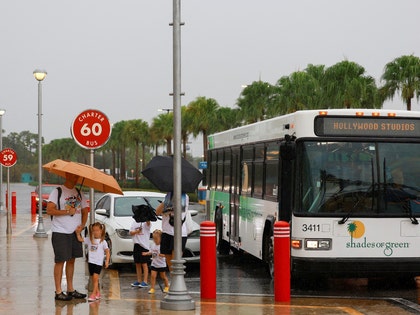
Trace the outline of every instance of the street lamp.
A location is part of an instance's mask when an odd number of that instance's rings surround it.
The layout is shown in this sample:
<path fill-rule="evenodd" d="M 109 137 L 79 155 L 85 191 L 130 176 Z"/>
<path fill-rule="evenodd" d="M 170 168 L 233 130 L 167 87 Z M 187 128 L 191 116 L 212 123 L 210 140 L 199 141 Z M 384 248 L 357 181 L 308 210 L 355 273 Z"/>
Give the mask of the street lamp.
<path fill-rule="evenodd" d="M 3 176 L 3 167 L 4 166 L 0 165 L 0 211 L 4 210 L 3 209 L 3 199 L 2 194 Z M 3 149 L 2 146 L 3 131 L 2 126 L 2 116 L 5 114 L 6 110 L 4 109 L 0 109 L 0 151 Z"/>
<path fill-rule="evenodd" d="M 187 290 L 184 276 L 185 262 L 182 258 L 182 242 L 181 189 L 182 178 L 181 167 L 181 94 L 182 96 L 181 87 L 181 24 L 180 16 L 181 10 L 181 0 L 173 0 L 173 7 L 173 40 L 173 111 L 174 117 L 173 121 L 174 129 L 174 173 L 173 171 L 174 183 L 173 200 L 175 220 L 174 221 L 174 257 L 172 261 L 171 283 L 169 291 L 162 301 L 160 305 L 162 309 L 183 311 L 195 309 L 195 303 Z"/>
<path fill-rule="evenodd" d="M 164 112 L 165 110 L 167 114 L 172 111 L 174 110 L 169 108 L 165 108 L 163 109 L 158 109 L 159 112 Z"/>
<path fill-rule="evenodd" d="M 47 72 L 44 70 L 40 70 L 36 69 L 33 73 L 34 77 L 38 82 L 38 192 L 39 196 L 38 205 L 38 224 L 37 229 L 34 235 L 34 237 L 44 238 L 48 237 L 45 230 L 43 222 L 42 211 L 42 86 L 41 82 L 46 78 Z"/>

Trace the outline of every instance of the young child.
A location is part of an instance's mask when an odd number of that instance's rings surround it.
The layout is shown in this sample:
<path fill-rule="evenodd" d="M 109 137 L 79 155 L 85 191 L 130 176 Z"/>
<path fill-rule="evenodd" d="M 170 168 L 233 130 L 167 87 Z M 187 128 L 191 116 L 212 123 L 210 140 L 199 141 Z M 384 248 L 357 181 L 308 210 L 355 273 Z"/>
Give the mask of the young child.
<path fill-rule="evenodd" d="M 150 244 L 150 228 L 151 224 L 150 221 L 144 222 L 139 222 L 133 221 L 129 232 L 133 237 L 134 247 L 133 252 L 133 256 L 136 268 L 137 281 L 131 283 L 131 286 L 136 287 L 148 287 L 148 264 L 150 261 L 150 255 L 148 255 Z"/>
<path fill-rule="evenodd" d="M 95 301 L 100 299 L 99 278 L 104 262 L 104 255 L 105 257 L 105 268 L 108 268 L 110 257 L 110 251 L 107 243 L 105 240 L 105 226 L 98 222 L 89 225 L 89 238 L 83 238 L 79 233 L 77 236 L 79 241 L 85 243 L 88 247 L 89 252 L 88 257 L 88 265 L 89 273 L 92 278 L 93 289 L 92 293 L 88 299 L 89 302 Z"/>
<path fill-rule="evenodd" d="M 168 279 L 166 275 L 167 267 L 165 255 L 160 253 L 160 247 L 162 231 L 157 229 L 153 231 L 153 238 L 154 244 L 151 245 L 150 252 L 152 256 L 151 269 L 151 288 L 148 293 L 151 294 L 156 293 L 154 288 L 156 281 L 157 276 L 158 272 L 165 285 L 164 291 L 166 294 L 169 290 L 169 283 Z"/>

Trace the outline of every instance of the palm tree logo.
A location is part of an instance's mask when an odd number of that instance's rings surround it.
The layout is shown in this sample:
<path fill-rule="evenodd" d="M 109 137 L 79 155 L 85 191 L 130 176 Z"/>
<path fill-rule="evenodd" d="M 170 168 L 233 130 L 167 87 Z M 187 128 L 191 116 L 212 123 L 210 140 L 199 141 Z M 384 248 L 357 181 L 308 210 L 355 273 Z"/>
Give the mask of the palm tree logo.
<path fill-rule="evenodd" d="M 357 230 L 357 226 L 354 222 L 350 222 L 352 223 L 349 223 L 347 227 L 347 231 L 350 233 L 351 239 L 351 243 L 353 243 L 353 233 Z"/>
<path fill-rule="evenodd" d="M 365 232 L 365 228 L 364 224 L 360 221 L 353 221 L 347 225 L 347 230 L 351 237 L 351 242 L 353 242 L 353 238 L 359 238 L 363 236 Z"/>

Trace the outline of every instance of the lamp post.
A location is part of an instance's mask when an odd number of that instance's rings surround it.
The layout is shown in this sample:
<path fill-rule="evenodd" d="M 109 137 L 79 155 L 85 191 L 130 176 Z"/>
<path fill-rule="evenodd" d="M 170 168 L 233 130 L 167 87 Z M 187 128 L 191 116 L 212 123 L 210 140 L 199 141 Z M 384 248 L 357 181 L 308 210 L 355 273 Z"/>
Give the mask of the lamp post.
<path fill-rule="evenodd" d="M 0 211 L 3 211 L 3 193 L 2 189 L 3 183 L 3 167 L 4 166 L 0 165 Z M 2 124 L 2 116 L 5 114 L 6 110 L 4 109 L 0 109 L 0 151 L 3 149 L 2 146 L 3 133 Z"/>
<path fill-rule="evenodd" d="M 159 112 L 166 112 L 167 114 L 172 111 L 174 110 L 169 108 L 164 108 L 162 109 L 158 109 Z"/>
<path fill-rule="evenodd" d="M 173 194 L 174 216 L 174 257 L 172 261 L 172 279 L 169 291 L 162 301 L 160 305 L 162 309 L 183 311 L 195 309 L 195 303 L 187 290 L 184 276 L 185 262 L 182 258 L 182 241 L 181 192 L 182 194 L 181 185 L 181 126 L 181 39 L 181 23 L 180 19 L 181 5 L 181 0 L 173 0 L 173 95 L 174 133 L 174 189 Z"/>
<path fill-rule="evenodd" d="M 45 230 L 43 222 L 42 211 L 42 150 L 42 86 L 41 82 L 46 78 L 47 72 L 44 70 L 38 70 L 38 69 L 33 72 L 34 77 L 38 82 L 38 185 L 39 189 L 38 212 L 38 222 L 37 229 L 34 235 L 34 237 L 44 238 L 48 237 Z"/>

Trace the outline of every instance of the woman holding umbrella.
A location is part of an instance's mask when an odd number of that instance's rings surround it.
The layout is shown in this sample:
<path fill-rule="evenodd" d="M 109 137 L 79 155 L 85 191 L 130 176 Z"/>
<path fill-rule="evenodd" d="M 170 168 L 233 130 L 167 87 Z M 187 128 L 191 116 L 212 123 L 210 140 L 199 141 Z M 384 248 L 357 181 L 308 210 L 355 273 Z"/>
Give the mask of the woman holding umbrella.
<path fill-rule="evenodd" d="M 170 271 L 171 270 L 172 260 L 174 252 L 174 210 L 172 204 L 172 192 L 168 192 L 166 196 L 164 201 L 156 209 L 156 215 L 162 216 L 162 231 L 160 252 L 165 255 L 166 261 Z M 184 251 L 188 235 L 186 226 L 184 225 L 186 215 L 186 211 L 188 211 L 189 198 L 187 194 L 182 193 L 181 199 L 182 213 L 182 251 Z"/>
<path fill-rule="evenodd" d="M 61 186 L 61 196 L 57 195 L 60 193 L 57 188 L 51 192 L 47 206 L 47 214 L 52 216 L 52 223 L 51 227 L 52 235 L 52 241 L 55 257 L 54 273 L 55 291 L 55 299 L 65 301 L 73 299 L 82 299 L 86 298 L 86 294 L 80 293 L 73 288 L 73 281 L 75 258 L 83 257 L 82 243 L 79 242 L 76 235 L 81 233 L 87 221 L 89 209 L 87 201 L 80 192 L 75 187 L 80 176 L 69 173 L 66 173 L 66 179 L 64 185 Z M 62 291 L 61 284 L 62 280 L 64 263 L 66 264 L 67 295 Z"/>

